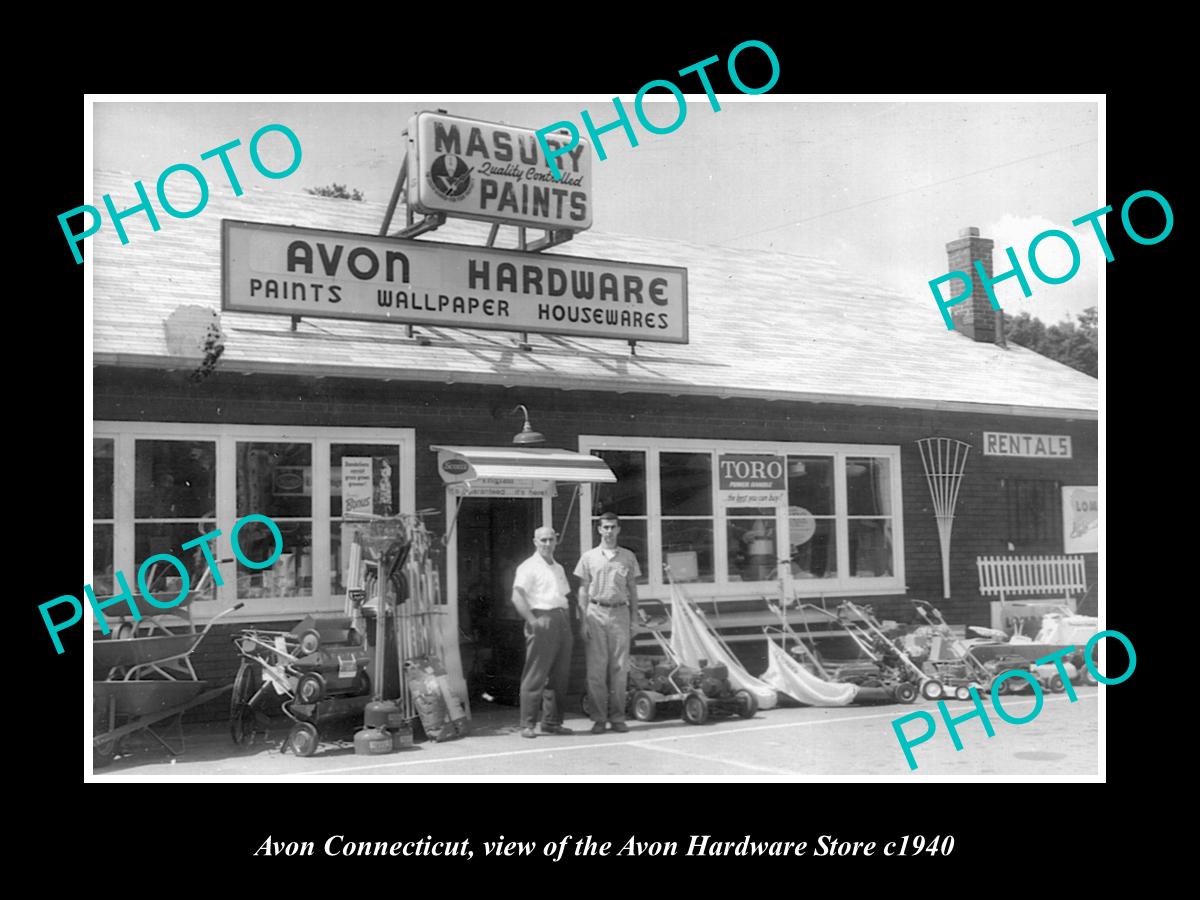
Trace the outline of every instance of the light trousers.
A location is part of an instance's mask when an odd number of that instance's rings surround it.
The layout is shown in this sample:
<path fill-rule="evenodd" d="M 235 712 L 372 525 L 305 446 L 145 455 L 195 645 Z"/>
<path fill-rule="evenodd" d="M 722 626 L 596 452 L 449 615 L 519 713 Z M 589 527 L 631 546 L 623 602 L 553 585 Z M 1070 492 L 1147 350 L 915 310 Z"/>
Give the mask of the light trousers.
<path fill-rule="evenodd" d="M 588 688 L 595 722 L 624 722 L 626 718 L 626 691 L 630 646 L 630 609 L 628 605 L 609 608 L 590 602 L 584 620 Z"/>

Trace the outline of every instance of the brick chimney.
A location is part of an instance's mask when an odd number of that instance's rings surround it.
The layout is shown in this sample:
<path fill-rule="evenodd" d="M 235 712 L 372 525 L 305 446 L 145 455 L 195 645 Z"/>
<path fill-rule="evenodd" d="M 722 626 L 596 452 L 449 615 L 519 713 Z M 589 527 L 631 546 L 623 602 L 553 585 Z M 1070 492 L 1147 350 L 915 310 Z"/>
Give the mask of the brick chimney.
<path fill-rule="evenodd" d="M 950 308 L 950 314 L 956 330 L 977 342 L 989 342 L 1005 346 L 1003 313 L 993 310 L 974 264 L 978 260 L 989 278 L 993 275 L 992 259 L 993 241 L 981 237 L 978 227 L 968 227 L 960 230 L 959 238 L 946 244 L 949 266 L 948 271 L 961 271 L 972 276 L 972 293 L 968 299 Z"/>

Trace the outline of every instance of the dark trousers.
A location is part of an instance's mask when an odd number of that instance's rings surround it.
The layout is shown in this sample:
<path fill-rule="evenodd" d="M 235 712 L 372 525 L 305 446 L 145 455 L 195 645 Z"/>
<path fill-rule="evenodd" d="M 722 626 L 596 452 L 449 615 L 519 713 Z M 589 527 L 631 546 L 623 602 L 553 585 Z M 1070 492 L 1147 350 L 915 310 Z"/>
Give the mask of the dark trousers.
<path fill-rule="evenodd" d="M 525 624 L 526 654 L 521 684 L 521 725 L 532 728 L 537 722 L 540 714 L 545 725 L 561 725 L 563 720 L 561 706 L 566 703 L 573 641 L 569 617 L 566 609 L 533 610 L 539 622 L 536 628 Z"/>

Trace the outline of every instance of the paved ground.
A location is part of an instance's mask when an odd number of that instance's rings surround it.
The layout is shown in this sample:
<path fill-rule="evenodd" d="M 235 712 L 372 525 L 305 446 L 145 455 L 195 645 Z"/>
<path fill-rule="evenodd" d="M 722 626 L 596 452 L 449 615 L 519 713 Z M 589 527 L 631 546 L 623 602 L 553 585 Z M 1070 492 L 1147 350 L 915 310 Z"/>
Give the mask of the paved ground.
<path fill-rule="evenodd" d="M 444 744 L 422 743 L 410 750 L 384 756 L 356 756 L 350 746 L 325 745 L 317 755 L 306 759 L 277 752 L 286 720 L 272 734 L 270 743 L 261 735 L 249 749 L 234 748 L 223 725 L 187 728 L 186 753 L 174 760 L 144 741 L 131 745 L 129 753 L 96 773 L 98 781 L 151 780 L 197 780 L 308 781 L 520 780 L 535 777 L 594 778 L 625 781 L 682 778 L 779 781 L 818 778 L 925 780 L 961 779 L 1076 780 L 1095 778 L 1098 764 L 1098 688 L 1078 686 L 1078 702 L 1070 703 L 1065 695 L 1048 695 L 1041 713 L 1027 725 L 1007 725 L 988 707 L 996 736 L 988 738 L 978 718 L 959 726 L 965 749 L 956 752 L 934 703 L 831 709 L 797 708 L 766 710 L 750 720 L 720 719 L 699 727 L 675 719 L 631 724 L 629 734 L 590 735 L 588 720 L 573 717 L 566 722 L 577 734 L 526 739 L 517 734 L 515 708 L 492 706 L 476 710 L 470 736 Z M 920 709 L 930 712 L 938 724 L 934 738 L 913 749 L 919 769 L 910 772 L 892 727 L 892 720 Z M 1028 694 L 1005 698 L 1005 710 L 1014 717 L 1026 715 L 1034 706 Z M 969 712 L 972 704 L 952 701 L 946 707 L 953 717 Z M 914 720 L 905 731 L 916 737 L 924 727 Z"/>

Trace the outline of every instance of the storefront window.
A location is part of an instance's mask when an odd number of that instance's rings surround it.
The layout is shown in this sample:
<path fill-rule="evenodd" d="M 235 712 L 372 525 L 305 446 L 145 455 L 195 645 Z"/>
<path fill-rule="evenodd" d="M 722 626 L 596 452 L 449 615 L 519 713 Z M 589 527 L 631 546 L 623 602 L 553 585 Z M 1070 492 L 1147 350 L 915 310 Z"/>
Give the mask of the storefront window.
<path fill-rule="evenodd" d="M 159 440 L 136 440 L 134 454 L 134 559 L 138 563 L 153 555 L 170 554 L 181 560 L 188 568 L 191 600 L 213 598 L 213 583 L 200 549 L 183 552 L 180 545 L 215 528 L 216 450 L 212 441 Z M 182 581 L 180 571 L 169 563 L 160 561 L 146 570 L 146 584 L 152 595 L 168 601 L 179 594 Z M 135 571 L 126 573 L 132 583 Z"/>
<path fill-rule="evenodd" d="M 735 507 L 726 510 L 727 558 L 728 577 L 730 581 L 756 581 L 773 580 L 777 577 L 778 553 L 778 543 L 776 537 L 776 516 L 774 507 L 741 508 Z"/>
<path fill-rule="evenodd" d="M 330 447 L 330 482 L 331 544 L 330 579 L 332 594 L 345 594 L 344 580 L 349 562 L 349 550 L 355 528 L 355 513 L 360 523 L 368 516 L 394 516 L 399 510 L 400 470 L 399 448 L 395 445 L 333 443 Z"/>
<path fill-rule="evenodd" d="M 211 442 L 158 440 L 137 440 L 135 452 L 135 516 L 138 520 L 151 519 L 189 519 L 194 522 L 213 516 L 215 507 L 215 444 Z"/>
<path fill-rule="evenodd" d="M 746 442 L 604 437 L 582 437 L 579 448 L 604 458 L 617 476 L 618 484 L 597 486 L 588 514 L 593 522 L 602 510 L 613 509 L 621 514 L 626 533 L 632 530 L 624 512 L 636 510 L 634 520 L 645 528 L 648 556 L 642 559 L 653 596 L 665 596 L 667 579 L 661 569 L 668 566 L 671 580 L 710 583 L 715 594 L 737 594 L 737 585 L 780 581 L 804 592 L 875 592 L 902 587 L 898 507 L 899 448 L 822 444 L 761 444 Z M 759 485 L 730 485 L 718 480 L 719 461 L 739 457 L 748 465 L 763 464 Z M 782 461 L 773 470 L 771 459 Z"/>
<path fill-rule="evenodd" d="M 274 565 L 264 570 L 255 570 L 238 563 L 238 598 L 310 596 L 312 592 L 312 444 L 306 443 L 237 442 L 237 513 L 239 518 L 255 513 L 270 517 L 279 528 L 284 543 L 281 555 Z M 266 524 L 253 521 L 242 528 L 238 537 L 242 552 L 250 560 L 261 561 L 269 558 L 275 545 Z"/>
<path fill-rule="evenodd" d="M 114 482 L 114 441 L 110 438 L 98 438 L 93 440 L 93 559 L 92 586 L 97 596 L 110 596 L 113 592 L 113 506 Z"/>
<path fill-rule="evenodd" d="M 850 575 L 856 577 L 886 577 L 894 575 L 892 539 L 891 472 L 889 460 L 875 457 L 847 457 L 846 464 L 847 496 L 849 526 L 848 531 Z"/>
<path fill-rule="evenodd" d="M 662 521 L 661 528 L 661 559 L 671 568 L 672 578 L 678 581 L 712 582 L 714 578 L 712 495 L 712 453 L 671 453 L 660 453 L 658 470 Z"/>
<path fill-rule="evenodd" d="M 789 557 L 793 577 L 807 579 L 836 578 L 838 573 L 837 557 L 835 485 L 834 481 L 835 461 L 833 456 L 789 456 L 787 460 Z"/>
<path fill-rule="evenodd" d="M 358 466 L 350 500 L 374 516 L 413 512 L 415 432 L 404 428 L 349 428 L 109 421 L 97 422 L 94 448 L 93 587 L 110 597 L 114 570 L 125 572 L 135 593 L 137 572 L 146 557 L 168 553 L 187 565 L 191 601 L 203 601 L 189 611 L 200 621 L 243 600 L 247 606 L 239 616 L 293 622 L 302 615 L 338 613 L 344 607 L 342 529 L 348 509 L 343 468 Z M 282 550 L 270 568 L 258 571 L 237 561 L 231 543 L 235 525 L 249 515 L 267 516 L 280 531 Z M 252 520 L 238 528 L 238 547 L 247 559 L 261 561 L 274 554 L 276 544 L 266 524 Z M 182 577 L 173 565 L 161 561 L 146 570 L 151 593 L 168 601 L 176 596 Z M 221 534 L 207 543 L 222 577 L 219 587 L 199 546 L 183 551 L 182 544 L 216 530 Z"/>
<path fill-rule="evenodd" d="M 617 478 L 617 483 L 604 483 L 595 485 L 593 510 L 596 515 L 606 512 L 613 512 L 622 517 L 645 517 L 647 513 L 646 498 L 646 453 L 639 451 L 602 450 L 595 454 L 605 462 Z"/>

